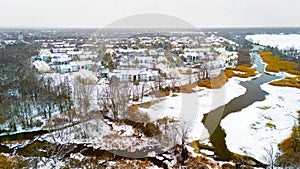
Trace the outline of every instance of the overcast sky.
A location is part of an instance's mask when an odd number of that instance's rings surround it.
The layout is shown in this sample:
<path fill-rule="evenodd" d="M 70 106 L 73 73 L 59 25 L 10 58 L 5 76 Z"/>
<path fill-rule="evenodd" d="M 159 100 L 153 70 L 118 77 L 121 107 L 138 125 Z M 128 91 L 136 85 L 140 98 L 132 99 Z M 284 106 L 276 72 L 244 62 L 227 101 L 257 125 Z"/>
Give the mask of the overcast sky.
<path fill-rule="evenodd" d="M 196 27 L 266 27 L 270 26 L 275 27 L 281 26 L 288 27 L 300 27 L 300 0 L 0 0 L 0 27 L 20 27 L 24 26 L 29 27 L 96 27 L 100 28 L 124 17 L 137 14 L 148 13 L 159 13 L 174 16 L 184 20 Z"/>

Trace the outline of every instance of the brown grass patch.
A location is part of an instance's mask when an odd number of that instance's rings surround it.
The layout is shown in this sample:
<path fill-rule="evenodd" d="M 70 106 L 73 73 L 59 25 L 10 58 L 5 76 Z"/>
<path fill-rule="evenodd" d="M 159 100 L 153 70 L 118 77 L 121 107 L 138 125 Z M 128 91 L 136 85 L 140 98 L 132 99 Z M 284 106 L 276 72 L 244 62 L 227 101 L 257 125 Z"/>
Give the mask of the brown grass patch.
<path fill-rule="evenodd" d="M 284 166 L 287 165 L 287 166 L 297 164 L 300 160 L 300 144 L 298 140 L 299 138 L 299 134 L 296 133 L 299 133 L 299 127 L 298 129 L 295 125 L 292 130 L 292 133 L 289 138 L 285 139 L 282 143 L 279 144 L 279 148 L 282 152 L 282 153 L 279 158 L 279 163 Z M 300 166 L 299 162 L 298 165 L 299 166 Z"/>
<path fill-rule="evenodd" d="M 287 70 L 287 74 L 288 73 L 295 75 L 300 75 L 300 71 L 296 70 Z"/>
<path fill-rule="evenodd" d="M 193 93 L 194 92 L 193 88 L 197 87 L 197 83 L 192 83 L 194 84 L 188 84 L 180 86 L 180 92 L 183 93 Z"/>
<path fill-rule="evenodd" d="M 256 76 L 257 72 L 256 74 L 256 69 L 251 67 L 253 65 L 242 65 L 238 66 L 234 67 L 236 68 L 231 68 L 231 70 L 236 71 L 243 72 L 241 73 L 234 73 L 233 71 L 233 76 L 241 77 L 242 78 L 246 78 Z"/>
<path fill-rule="evenodd" d="M 203 149 L 211 151 L 214 151 L 215 149 L 215 147 L 214 147 L 200 143 L 200 141 L 198 140 L 194 140 L 193 142 L 189 143 L 189 147 L 190 146 L 194 148 L 194 152 L 199 154 L 201 153 L 200 150 Z"/>
<path fill-rule="evenodd" d="M 133 159 L 131 160 L 122 159 L 114 161 L 115 162 L 117 162 L 115 164 L 110 167 L 115 168 L 117 168 L 122 169 L 120 168 L 129 169 L 142 169 L 151 167 L 155 166 L 152 162 L 146 159 L 146 160 Z"/>
<path fill-rule="evenodd" d="M 294 126 L 292 129 L 292 132 L 290 136 L 279 144 L 279 148 L 281 151 L 282 152 L 279 157 L 279 164 L 283 166 L 300 166 L 300 141 L 299 143 L 300 137 L 300 133 L 299 135 L 300 129 L 300 110 L 298 110 L 298 126 Z"/>
<path fill-rule="evenodd" d="M 224 74 L 226 73 L 221 73 L 220 75 L 213 79 L 207 79 L 200 82 L 198 82 L 198 86 L 203 87 L 205 87 L 211 89 L 215 89 L 220 88 L 228 81 L 228 77 Z"/>
<path fill-rule="evenodd" d="M 161 125 L 169 123 L 176 123 L 180 121 L 173 118 L 167 117 L 163 117 L 165 118 L 158 119 L 156 122 Z"/>
<path fill-rule="evenodd" d="M 162 98 L 166 96 L 165 92 L 163 90 L 159 90 L 156 94 L 155 92 L 155 97 L 158 98 Z"/>
<path fill-rule="evenodd" d="M 0 168 L 12 168 L 13 162 L 12 164 L 12 160 L 11 162 L 10 159 L 6 156 L 2 154 L 0 154 Z"/>
<path fill-rule="evenodd" d="M 221 169 L 221 167 L 216 165 L 216 163 L 212 161 L 207 158 L 203 157 L 192 157 L 194 158 L 190 158 L 186 163 L 186 167 L 189 168 L 197 168 L 201 169 L 216 168 Z"/>
<path fill-rule="evenodd" d="M 14 155 L 12 156 L 8 156 L 1 154 L 0 155 L 0 168 L 6 169 L 7 167 L 7 169 L 14 168 L 23 168 L 28 167 L 29 163 L 28 160 L 23 159 L 21 156 Z"/>
<path fill-rule="evenodd" d="M 228 80 L 230 78 L 234 77 L 234 76 L 242 78 L 246 78 L 256 76 L 256 69 L 251 67 L 253 66 L 249 64 L 245 65 L 240 65 L 233 68 L 229 68 L 225 70 L 225 72 L 220 74 L 220 75 L 213 79 L 207 79 L 200 82 L 198 82 L 198 86 L 212 89 L 216 89 L 222 87 Z"/>
<path fill-rule="evenodd" d="M 279 86 L 292 87 L 299 88 L 300 90 L 300 76 L 296 77 L 287 77 L 283 79 L 271 82 L 270 84 L 275 86 Z"/>
<path fill-rule="evenodd" d="M 256 69 L 251 67 L 253 66 L 249 64 L 245 64 L 247 65 L 240 65 L 233 68 L 229 68 L 225 70 L 225 75 L 229 78 L 233 77 L 234 76 L 242 78 L 246 78 L 256 76 L 257 72 L 256 74 Z M 239 72 L 241 73 L 238 73 Z"/>
<path fill-rule="evenodd" d="M 298 76 L 296 77 L 287 77 L 283 79 L 271 82 L 270 84 L 275 86 L 279 86 L 292 87 L 300 88 L 300 71 L 297 70 L 297 63 L 286 61 L 273 55 L 271 52 L 261 52 L 259 53 L 263 60 L 265 62 L 268 64 L 266 68 L 266 70 L 270 72 L 274 72 L 278 73 L 280 71 L 284 71 L 291 74 L 296 75 Z"/>
<path fill-rule="evenodd" d="M 291 74 L 298 75 L 300 74 L 300 72 L 296 70 L 297 66 L 297 64 L 296 63 L 287 61 L 275 56 L 273 56 L 272 52 L 261 52 L 259 53 L 263 61 L 267 63 L 268 65 L 266 67 L 266 71 L 278 73 L 279 71 L 283 71 L 287 72 Z"/>

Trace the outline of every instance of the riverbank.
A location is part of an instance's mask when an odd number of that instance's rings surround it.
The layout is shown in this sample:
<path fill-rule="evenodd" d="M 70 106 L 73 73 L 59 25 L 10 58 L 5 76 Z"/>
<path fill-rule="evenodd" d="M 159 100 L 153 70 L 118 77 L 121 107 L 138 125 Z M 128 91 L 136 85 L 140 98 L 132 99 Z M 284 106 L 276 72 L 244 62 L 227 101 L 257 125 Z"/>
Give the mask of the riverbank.
<path fill-rule="evenodd" d="M 269 93 L 264 100 L 258 101 L 243 109 L 233 114 L 228 115 L 221 123 L 222 128 L 226 131 L 226 143 L 229 150 L 241 154 L 250 156 L 269 164 L 268 157 L 271 149 L 274 153 L 278 152 L 278 144 L 290 135 L 291 129 L 296 121 L 293 117 L 297 116 L 297 111 L 300 106 L 300 98 L 299 100 L 300 90 L 296 88 L 284 87 L 279 87 L 265 83 L 260 86 L 265 92 Z M 285 78 L 282 73 L 273 73 L 284 78 Z"/>
<path fill-rule="evenodd" d="M 217 89 L 223 86 L 228 80 L 229 79 L 233 77 L 246 78 L 255 77 L 257 74 L 256 69 L 250 65 L 241 65 L 234 67 L 225 69 L 225 71 L 215 78 L 211 79 L 206 79 L 200 82 L 198 82 L 198 86 L 203 87 L 205 87 L 211 89 Z"/>
<path fill-rule="evenodd" d="M 264 157 L 268 156 L 267 150 L 273 149 L 274 152 L 278 152 L 277 145 L 290 135 L 291 130 L 294 124 L 295 120 L 292 116 L 297 116 L 297 111 L 300 106 L 300 98 L 299 100 L 300 90 L 293 88 L 285 88 L 273 86 L 266 84 L 261 86 L 263 90 L 269 93 L 269 94 L 264 101 L 257 102 L 238 112 L 229 115 L 220 123 L 226 132 L 226 141 L 228 149 L 234 152 L 245 155 L 251 156 L 258 160 L 268 162 Z"/>
<path fill-rule="evenodd" d="M 197 88 L 196 92 L 190 93 L 176 93 L 176 97 L 172 97 L 172 95 L 166 97 L 162 100 L 146 108 L 139 108 L 142 112 L 147 113 L 152 121 L 156 121 L 165 117 L 177 119 L 184 121 L 190 121 L 192 130 L 189 136 L 189 141 L 198 140 L 206 140 L 206 142 L 209 142 L 209 135 L 207 131 L 202 122 L 203 114 L 207 113 L 215 109 L 228 103 L 233 99 L 242 95 L 246 93 L 246 89 L 238 83 L 240 82 L 253 79 L 254 77 L 246 78 L 232 77 L 221 87 L 217 89 L 209 89 L 202 87 L 195 87 Z"/>
<path fill-rule="evenodd" d="M 270 84 L 276 86 L 291 87 L 300 88 L 300 71 L 297 70 L 297 63 L 286 61 L 278 57 L 274 56 L 273 55 L 271 52 L 261 52 L 259 53 L 262 58 L 263 61 L 267 64 L 265 70 L 265 71 L 278 74 L 280 73 L 283 77 L 282 79 L 271 82 Z"/>

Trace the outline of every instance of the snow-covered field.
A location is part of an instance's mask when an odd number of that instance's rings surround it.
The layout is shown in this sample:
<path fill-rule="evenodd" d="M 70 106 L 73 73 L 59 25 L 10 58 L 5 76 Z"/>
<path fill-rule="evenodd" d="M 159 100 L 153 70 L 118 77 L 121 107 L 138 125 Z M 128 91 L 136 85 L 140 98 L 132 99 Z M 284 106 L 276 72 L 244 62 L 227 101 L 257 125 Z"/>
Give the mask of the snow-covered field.
<path fill-rule="evenodd" d="M 292 126 L 296 123 L 297 112 L 300 108 L 300 90 L 296 88 L 282 87 L 272 86 L 268 84 L 261 85 L 262 89 L 269 93 L 264 101 L 257 102 L 238 112 L 228 115 L 221 123 L 222 128 L 227 132 L 226 141 L 228 149 L 234 152 L 251 156 L 266 163 L 264 158 L 267 154 L 267 150 L 273 149 L 275 153 L 278 149 L 278 144 L 290 135 Z"/>
<path fill-rule="evenodd" d="M 300 34 L 290 34 L 286 35 L 282 34 L 258 34 L 254 35 L 248 35 L 244 38 L 254 43 L 257 43 L 264 46 L 278 47 L 280 49 L 285 49 L 294 47 L 296 49 L 300 50 Z"/>

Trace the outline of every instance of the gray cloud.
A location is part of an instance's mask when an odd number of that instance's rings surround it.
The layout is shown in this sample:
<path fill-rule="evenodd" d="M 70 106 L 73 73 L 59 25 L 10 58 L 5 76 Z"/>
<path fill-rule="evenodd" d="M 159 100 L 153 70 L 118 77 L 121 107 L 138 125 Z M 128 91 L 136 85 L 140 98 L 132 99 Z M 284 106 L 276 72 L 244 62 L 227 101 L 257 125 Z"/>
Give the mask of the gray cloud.
<path fill-rule="evenodd" d="M 197 1 L 193 0 L 150 0 L 61 0 L 0 0 L 0 26 L 28 26 L 72 27 L 103 27 L 121 18 L 132 15 L 146 13 L 158 13 L 170 15 L 180 18 L 188 22 L 197 27 L 221 27 L 260 26 L 300 26 L 300 20 L 298 19 L 300 15 L 300 2 L 297 0 L 201 0 Z"/>

